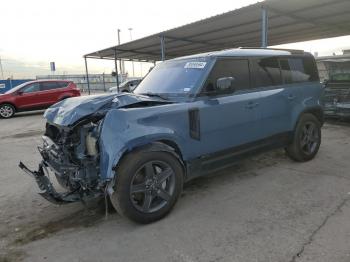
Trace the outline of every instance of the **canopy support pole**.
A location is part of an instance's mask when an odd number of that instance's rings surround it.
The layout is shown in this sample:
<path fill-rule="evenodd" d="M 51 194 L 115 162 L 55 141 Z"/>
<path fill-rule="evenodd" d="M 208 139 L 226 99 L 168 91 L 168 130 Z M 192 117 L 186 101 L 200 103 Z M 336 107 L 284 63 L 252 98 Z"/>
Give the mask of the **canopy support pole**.
<path fill-rule="evenodd" d="M 114 54 L 115 70 L 116 76 L 117 88 L 118 94 L 120 90 L 119 89 L 119 78 L 118 74 L 117 59 L 117 51 L 118 50 L 114 49 Z"/>
<path fill-rule="evenodd" d="M 268 11 L 266 7 L 264 5 L 262 8 L 262 41 L 261 46 L 262 48 L 266 48 L 268 45 Z"/>
<path fill-rule="evenodd" d="M 88 70 L 87 59 L 85 55 L 84 57 L 85 63 L 85 68 L 87 81 L 88 91 L 89 96 L 90 94 L 90 90 L 89 75 Z"/>
<path fill-rule="evenodd" d="M 164 36 L 160 36 L 161 54 L 161 60 L 164 61 L 165 59 L 165 40 Z"/>

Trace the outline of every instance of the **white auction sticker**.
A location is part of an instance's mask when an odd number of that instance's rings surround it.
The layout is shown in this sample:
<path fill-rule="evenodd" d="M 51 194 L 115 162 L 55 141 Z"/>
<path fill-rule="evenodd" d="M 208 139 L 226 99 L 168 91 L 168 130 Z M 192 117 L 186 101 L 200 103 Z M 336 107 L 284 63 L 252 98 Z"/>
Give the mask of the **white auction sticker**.
<path fill-rule="evenodd" d="M 206 66 L 206 62 L 187 62 L 184 67 L 184 68 L 197 69 L 202 69 Z"/>

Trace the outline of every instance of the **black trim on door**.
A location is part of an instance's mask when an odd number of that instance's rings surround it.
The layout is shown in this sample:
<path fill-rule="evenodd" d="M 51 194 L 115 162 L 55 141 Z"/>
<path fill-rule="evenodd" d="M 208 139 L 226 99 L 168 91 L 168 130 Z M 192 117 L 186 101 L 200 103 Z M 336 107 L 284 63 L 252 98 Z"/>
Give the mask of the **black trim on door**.
<path fill-rule="evenodd" d="M 187 161 L 187 173 L 188 175 L 187 180 L 190 180 L 196 177 L 203 176 L 209 173 L 215 172 L 219 170 L 227 168 L 235 164 L 240 160 L 258 153 L 265 152 L 272 149 L 283 147 L 289 144 L 292 140 L 293 132 L 286 132 L 280 134 L 274 135 L 270 137 L 257 141 L 227 149 L 207 155 L 202 155 L 201 157 L 191 160 Z"/>

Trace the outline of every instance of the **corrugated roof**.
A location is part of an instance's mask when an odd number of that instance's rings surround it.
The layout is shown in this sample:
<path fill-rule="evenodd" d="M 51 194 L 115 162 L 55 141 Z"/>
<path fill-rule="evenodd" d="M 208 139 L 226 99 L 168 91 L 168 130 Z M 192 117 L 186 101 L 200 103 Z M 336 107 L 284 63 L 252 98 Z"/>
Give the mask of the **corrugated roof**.
<path fill-rule="evenodd" d="M 261 9 L 264 5 L 268 10 L 269 25 L 268 40 L 268 46 L 288 43 L 326 38 L 346 35 L 350 35 L 350 0 L 295 0 L 291 1 L 279 0 L 267 0 L 205 19 L 146 37 L 91 53 L 85 56 L 92 58 L 114 59 L 114 54 L 116 49 L 118 59 L 146 61 L 156 61 L 161 60 L 160 37 L 165 36 L 165 53 L 167 59 L 191 54 L 244 46 L 261 47 Z"/>

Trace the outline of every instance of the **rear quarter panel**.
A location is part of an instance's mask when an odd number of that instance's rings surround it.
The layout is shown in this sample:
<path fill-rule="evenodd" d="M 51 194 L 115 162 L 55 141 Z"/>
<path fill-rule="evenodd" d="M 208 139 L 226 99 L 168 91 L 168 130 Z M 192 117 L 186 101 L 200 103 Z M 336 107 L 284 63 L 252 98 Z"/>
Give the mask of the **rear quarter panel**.
<path fill-rule="evenodd" d="M 300 103 L 296 104 L 293 108 L 292 113 L 291 111 L 292 117 L 292 121 L 290 124 L 290 130 L 294 130 L 297 123 L 301 115 L 305 112 L 309 112 L 315 110 L 321 110 L 323 113 L 324 107 L 324 88 L 322 84 L 318 82 L 312 82 L 314 83 L 310 83 L 300 84 L 299 90 L 300 94 Z"/>

